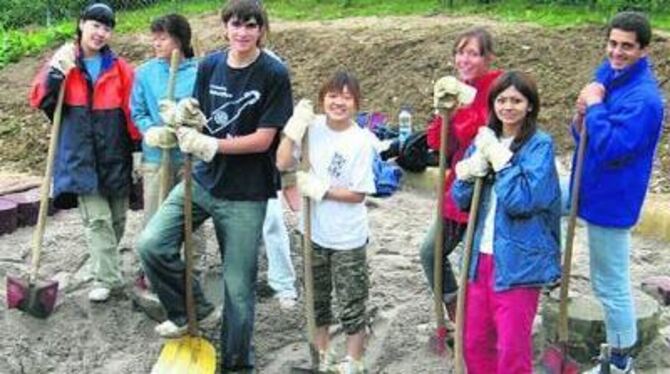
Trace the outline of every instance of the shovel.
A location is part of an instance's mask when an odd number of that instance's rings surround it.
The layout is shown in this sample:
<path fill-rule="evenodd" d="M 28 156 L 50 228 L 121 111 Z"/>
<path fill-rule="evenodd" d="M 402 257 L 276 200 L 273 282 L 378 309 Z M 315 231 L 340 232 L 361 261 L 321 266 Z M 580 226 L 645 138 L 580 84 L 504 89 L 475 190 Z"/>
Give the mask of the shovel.
<path fill-rule="evenodd" d="M 291 373 L 318 373 L 319 361 L 319 354 L 315 343 L 316 331 L 316 325 L 314 307 L 314 281 L 312 263 L 313 251 L 311 239 L 311 202 L 308 197 L 304 197 L 302 202 L 304 222 L 303 249 L 305 293 L 305 313 L 307 325 L 308 341 L 311 360 L 311 368 L 297 367 L 291 367 Z M 308 128 L 303 137 L 301 148 L 302 152 L 300 167 L 302 171 L 309 172 L 310 167 L 309 154 L 309 130 Z"/>
<path fill-rule="evenodd" d="M 579 364 L 573 359 L 568 356 L 568 295 L 576 222 L 584 157 L 587 140 L 586 127 L 582 121 L 582 127 L 580 133 L 580 142 L 578 148 L 577 159 L 574 173 L 574 179 L 571 191 L 571 203 L 566 236 L 566 245 L 563 262 L 563 272 L 560 287 L 559 315 L 558 320 L 558 340 L 557 344 L 549 346 L 542 355 L 541 364 L 541 369 L 544 374 L 575 374 L 579 372 Z"/>
<path fill-rule="evenodd" d="M 188 334 L 182 338 L 168 340 L 164 345 L 158 360 L 152 369 L 151 374 L 214 374 L 216 370 L 216 354 L 214 346 L 208 341 L 198 335 L 197 320 L 195 310 L 193 291 L 193 252 L 192 233 L 193 229 L 192 208 L 192 156 L 185 153 L 184 168 L 184 244 L 186 268 L 185 276 L 186 305 L 188 321 Z"/>
<path fill-rule="evenodd" d="M 32 259 L 30 273 L 28 280 L 10 276 L 7 277 L 7 302 L 8 308 L 17 308 L 37 318 L 47 318 L 54 309 L 58 291 L 58 281 L 38 282 L 38 272 L 48 209 L 48 201 L 53 171 L 54 160 L 57 149 L 60 130 L 65 89 L 65 79 L 61 85 L 59 92 L 52 125 L 46 165 L 46 171 L 41 186 L 40 205 L 37 224 L 32 239 Z"/>
<path fill-rule="evenodd" d="M 481 177 L 475 180 L 473 195 L 470 208 L 468 221 L 464 241 L 464 250 L 462 260 L 460 276 L 460 285 L 458 290 L 454 349 L 454 365 L 456 374 L 465 374 L 464 359 L 464 332 L 465 306 L 469 268 L 471 260 L 471 255 L 478 212 L 479 205 L 483 183 L 483 178 Z"/>
<path fill-rule="evenodd" d="M 444 275 L 443 270 L 444 242 L 443 219 L 443 211 L 445 180 L 446 158 L 449 122 L 456 105 L 447 108 L 446 114 L 442 116 L 442 123 L 440 135 L 439 165 L 437 195 L 438 199 L 435 220 L 434 266 L 433 277 L 434 291 L 434 307 L 436 318 L 436 327 L 435 334 L 429 339 L 429 347 L 430 351 L 443 357 L 447 352 L 446 341 L 447 331 L 444 308 L 443 293 L 443 279 Z"/>

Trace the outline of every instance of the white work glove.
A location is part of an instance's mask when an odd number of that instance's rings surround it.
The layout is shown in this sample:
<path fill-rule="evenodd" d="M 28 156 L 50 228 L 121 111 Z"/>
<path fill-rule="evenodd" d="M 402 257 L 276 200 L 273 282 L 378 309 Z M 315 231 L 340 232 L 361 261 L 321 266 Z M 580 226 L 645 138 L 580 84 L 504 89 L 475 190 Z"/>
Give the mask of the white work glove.
<path fill-rule="evenodd" d="M 479 149 L 476 149 L 469 157 L 458 162 L 455 167 L 456 177 L 458 180 L 471 181 L 475 178 L 486 176 L 490 170 L 490 165 L 488 161 Z"/>
<path fill-rule="evenodd" d="M 159 116 L 163 124 L 167 127 L 174 129 L 176 128 L 178 124 L 176 120 L 177 104 L 172 100 L 163 99 L 159 101 Z"/>
<path fill-rule="evenodd" d="M 177 127 L 177 137 L 180 150 L 184 153 L 192 154 L 206 162 L 210 162 L 218 152 L 219 148 L 219 142 L 217 138 L 202 134 L 195 128 L 184 126 Z"/>
<path fill-rule="evenodd" d="M 71 69 L 75 67 L 76 52 L 77 48 L 75 44 L 71 42 L 69 42 L 62 45 L 55 53 L 52 57 L 49 63 L 50 66 L 60 71 L 63 75 L 67 75 Z"/>
<path fill-rule="evenodd" d="M 308 197 L 318 202 L 322 200 L 325 196 L 330 186 L 325 182 L 307 172 L 301 171 L 296 172 L 297 182 L 298 189 L 301 195 Z"/>
<path fill-rule="evenodd" d="M 176 112 L 176 123 L 180 126 L 185 126 L 195 128 L 200 132 L 207 122 L 207 119 L 200 109 L 199 102 L 194 98 L 188 97 L 190 98 L 184 98 L 178 102 Z"/>
<path fill-rule="evenodd" d="M 298 144 L 301 142 L 306 130 L 314 120 L 315 116 L 313 109 L 313 106 L 310 100 L 301 99 L 295 107 L 292 115 L 283 130 L 283 133 L 295 143 Z"/>
<path fill-rule="evenodd" d="M 155 126 L 148 129 L 144 136 L 144 140 L 146 144 L 152 147 L 157 147 L 163 149 L 168 149 L 175 148 L 178 144 L 177 137 L 173 129 L 166 126 Z"/>
<path fill-rule="evenodd" d="M 497 172 L 501 170 L 507 166 L 513 155 L 509 148 L 500 142 L 492 129 L 486 126 L 479 127 L 478 133 L 474 140 L 475 145 L 482 153 L 490 163 L 494 171 Z"/>
<path fill-rule="evenodd" d="M 438 109 L 445 108 L 449 109 L 453 107 L 449 103 L 455 99 L 457 105 L 468 105 L 472 103 L 477 92 L 475 88 L 464 83 L 452 76 L 446 76 L 437 80 L 434 85 L 433 90 L 434 108 Z"/>

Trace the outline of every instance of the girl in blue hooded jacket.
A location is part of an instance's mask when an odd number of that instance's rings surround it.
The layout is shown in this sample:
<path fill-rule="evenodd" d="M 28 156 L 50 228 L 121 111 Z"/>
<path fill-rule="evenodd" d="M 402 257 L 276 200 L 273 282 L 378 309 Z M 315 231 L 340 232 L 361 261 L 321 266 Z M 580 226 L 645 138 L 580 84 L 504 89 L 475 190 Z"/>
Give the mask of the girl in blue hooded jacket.
<path fill-rule="evenodd" d="M 554 146 L 550 136 L 536 128 L 540 102 L 535 83 L 531 78 L 521 73 L 512 71 L 504 74 L 493 84 L 488 99 L 489 121 L 488 126 L 481 127 L 465 158 L 454 167 L 457 179 L 451 190 L 457 204 L 463 211 L 470 208 L 475 178 L 484 178 L 482 197 L 476 222 L 471 264 L 467 274 L 469 278 L 466 295 L 464 345 L 465 361 L 470 374 L 487 373 L 532 373 L 532 323 L 537 310 L 541 286 L 555 283 L 560 276 L 560 242 L 559 237 L 560 215 L 560 189 L 554 161 Z"/>

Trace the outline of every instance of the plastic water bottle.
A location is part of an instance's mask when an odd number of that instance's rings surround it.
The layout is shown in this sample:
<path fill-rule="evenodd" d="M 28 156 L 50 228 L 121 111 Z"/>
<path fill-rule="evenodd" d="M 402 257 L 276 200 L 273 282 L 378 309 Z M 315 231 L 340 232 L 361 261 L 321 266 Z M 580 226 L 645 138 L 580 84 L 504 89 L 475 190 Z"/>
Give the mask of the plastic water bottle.
<path fill-rule="evenodd" d="M 398 126 L 399 140 L 401 144 L 404 144 L 407 139 L 410 135 L 412 131 L 412 119 L 411 108 L 408 106 L 403 106 L 400 111 L 398 118 Z"/>

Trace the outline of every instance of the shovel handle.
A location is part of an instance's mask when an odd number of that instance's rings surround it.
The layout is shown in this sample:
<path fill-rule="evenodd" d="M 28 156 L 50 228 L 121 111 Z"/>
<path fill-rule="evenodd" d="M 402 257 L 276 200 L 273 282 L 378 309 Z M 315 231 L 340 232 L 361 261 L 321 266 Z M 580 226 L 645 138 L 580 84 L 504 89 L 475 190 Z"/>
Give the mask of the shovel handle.
<path fill-rule="evenodd" d="M 567 343 L 568 339 L 568 295 L 572 261 L 574 240 L 581 182 L 583 171 L 583 166 L 587 141 L 586 125 L 582 120 L 580 134 L 580 141 L 578 146 L 576 163 L 574 173 L 574 178 L 571 190 L 571 202 L 568 223 L 566 233 L 566 243 L 563 262 L 563 269 L 560 287 L 559 316 L 558 321 L 558 341 L 561 343 Z"/>
<path fill-rule="evenodd" d="M 160 177 L 159 192 L 158 196 L 159 204 L 164 201 L 172 185 L 171 158 L 170 156 L 171 152 L 169 149 L 162 149 L 161 152 Z M 175 97 L 176 77 L 181 55 L 178 49 L 174 49 L 171 55 L 170 66 L 166 99 L 174 102 Z"/>
<path fill-rule="evenodd" d="M 443 266 L 444 246 L 443 211 L 445 188 L 446 155 L 447 151 L 449 122 L 456 105 L 448 109 L 442 117 L 442 124 L 440 130 L 440 142 L 438 171 L 437 204 L 435 215 L 435 235 L 433 265 L 434 305 L 437 329 L 443 328 L 446 326 L 443 297 L 443 283 L 444 271 Z M 437 114 L 440 115 L 439 111 L 435 110 Z"/>
<path fill-rule="evenodd" d="M 34 285 L 37 281 L 38 273 L 40 263 L 42 246 L 45 228 L 48 209 L 49 194 L 51 187 L 51 181 L 53 174 L 54 161 L 57 150 L 61 124 L 62 120 L 62 110 L 64 99 L 66 82 L 67 76 L 62 81 L 59 91 L 51 129 L 49 145 L 46 164 L 46 169 L 41 186 L 40 193 L 40 202 L 37 225 L 32 237 L 32 257 L 29 283 Z"/>
<path fill-rule="evenodd" d="M 313 249 L 311 239 L 311 199 L 305 196 L 302 203 L 304 228 L 303 243 L 304 278 L 305 286 L 305 309 L 309 347 L 312 360 L 312 367 L 315 371 L 319 364 L 319 359 L 318 350 L 315 345 L 316 333 L 316 325 L 314 307 L 314 280 L 312 260 L 313 258 Z M 310 172 L 309 143 L 309 129 L 307 129 L 303 137 L 301 147 L 300 171 Z"/>
<path fill-rule="evenodd" d="M 189 154 L 185 154 L 184 168 L 184 254 L 186 267 L 185 268 L 185 287 L 186 305 L 188 321 L 188 331 L 191 336 L 197 336 L 197 320 L 195 310 L 193 290 L 193 241 L 192 237 L 193 229 L 192 202 L 192 156 Z"/>
<path fill-rule="evenodd" d="M 460 274 L 460 285 L 458 290 L 454 350 L 454 365 L 456 374 L 461 374 L 465 373 L 464 362 L 464 330 L 465 306 L 468 276 L 471 258 L 476 223 L 483 184 L 483 177 L 475 178 L 473 195 L 470 207 L 469 216 L 464 241 L 464 250 Z"/>

